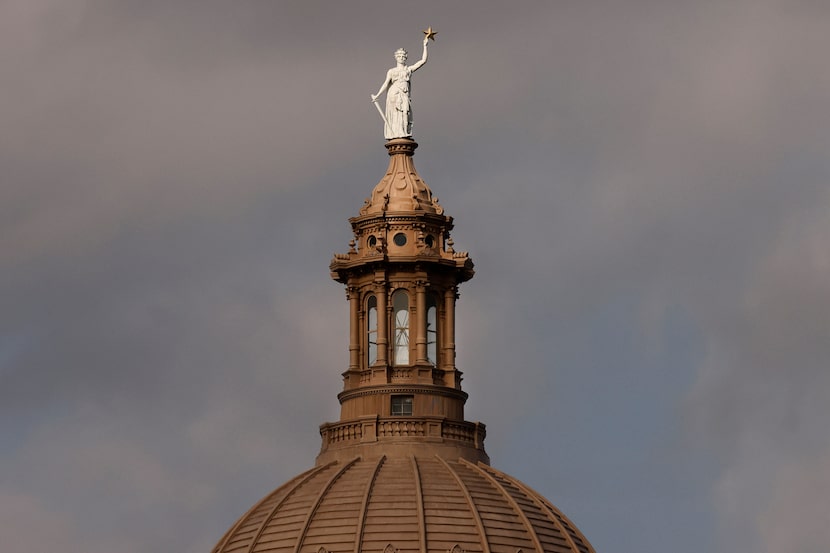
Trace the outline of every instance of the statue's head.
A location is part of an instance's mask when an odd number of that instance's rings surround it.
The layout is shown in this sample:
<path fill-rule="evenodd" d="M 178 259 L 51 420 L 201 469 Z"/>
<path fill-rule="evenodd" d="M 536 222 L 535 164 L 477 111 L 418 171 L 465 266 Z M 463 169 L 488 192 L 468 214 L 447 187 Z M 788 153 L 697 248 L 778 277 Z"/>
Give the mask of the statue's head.
<path fill-rule="evenodd" d="M 396 50 L 394 54 L 396 61 L 403 63 L 407 60 L 407 55 L 408 55 L 406 50 L 402 48 Z"/>

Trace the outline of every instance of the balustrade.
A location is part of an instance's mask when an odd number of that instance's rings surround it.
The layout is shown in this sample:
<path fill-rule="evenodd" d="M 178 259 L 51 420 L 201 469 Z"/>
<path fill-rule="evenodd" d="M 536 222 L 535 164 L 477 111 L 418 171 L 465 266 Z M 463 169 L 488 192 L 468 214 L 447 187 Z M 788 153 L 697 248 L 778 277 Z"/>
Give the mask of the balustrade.
<path fill-rule="evenodd" d="M 432 437 L 432 431 L 428 431 L 428 424 L 440 425 L 440 439 L 467 444 L 482 444 L 484 437 L 484 426 L 473 423 L 449 421 L 442 419 L 419 418 L 415 419 L 396 417 L 390 417 L 323 425 L 320 430 L 325 445 L 347 445 L 364 441 L 364 436 L 369 441 L 377 441 L 401 438 Z M 371 431 L 367 431 L 367 427 L 373 427 Z"/>

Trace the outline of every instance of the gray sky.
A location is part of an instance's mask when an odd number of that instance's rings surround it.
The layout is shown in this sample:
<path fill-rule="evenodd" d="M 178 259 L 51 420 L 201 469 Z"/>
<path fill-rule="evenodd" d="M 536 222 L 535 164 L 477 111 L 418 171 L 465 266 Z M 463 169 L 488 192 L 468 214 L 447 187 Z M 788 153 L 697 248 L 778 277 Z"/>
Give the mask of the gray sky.
<path fill-rule="evenodd" d="M 342 288 L 328 278 L 331 253 L 346 251 L 352 217 L 387 167 L 380 120 L 369 101 L 401 45 L 417 57 L 423 27 L 439 31 L 427 65 L 413 77 L 417 167 L 457 224 L 454 241 L 476 261 L 477 278 L 461 287 L 458 364 L 465 373 L 469 419 L 488 423 L 487 447 L 494 465 L 541 491 L 575 521 L 600 552 L 826 553 L 830 548 L 830 143 L 830 4 L 816 1 L 442 2 L 349 2 L 1 0 L 0 22 L 0 523 L 4 551 L 79 553 L 206 552 L 249 505 L 314 462 L 320 422 L 336 419 L 340 374 L 347 364 L 347 306 Z"/>

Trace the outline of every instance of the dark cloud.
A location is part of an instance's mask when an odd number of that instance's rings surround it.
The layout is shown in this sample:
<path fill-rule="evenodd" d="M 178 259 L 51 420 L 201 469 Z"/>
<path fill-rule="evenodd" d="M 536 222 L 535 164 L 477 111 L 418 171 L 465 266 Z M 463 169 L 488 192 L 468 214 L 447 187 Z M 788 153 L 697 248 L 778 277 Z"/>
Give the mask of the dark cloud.
<path fill-rule="evenodd" d="M 206 550 L 255 499 L 310 465 L 319 445 L 315 425 L 337 417 L 336 395 L 346 352 L 346 305 L 341 289 L 327 277 L 330 254 L 346 248 L 348 223 L 385 168 L 379 125 L 368 100 L 400 45 L 414 52 L 427 24 L 440 31 L 428 64 L 413 81 L 418 168 L 457 223 L 456 244 L 476 260 L 478 275 L 461 290 L 458 358 L 471 396 L 468 417 L 489 423 L 488 449 L 495 464 L 541 490 L 573 517 L 599 550 L 676 550 L 826 551 L 830 542 L 819 514 L 826 511 L 830 288 L 828 166 L 830 81 L 825 61 L 830 13 L 817 3 L 754 2 L 523 4 L 421 3 L 392 8 L 384 3 L 10 1 L 0 6 L 0 71 L 5 75 L 0 110 L 0 400 L 1 426 L 0 531 L 18 549 L 84 551 Z"/>

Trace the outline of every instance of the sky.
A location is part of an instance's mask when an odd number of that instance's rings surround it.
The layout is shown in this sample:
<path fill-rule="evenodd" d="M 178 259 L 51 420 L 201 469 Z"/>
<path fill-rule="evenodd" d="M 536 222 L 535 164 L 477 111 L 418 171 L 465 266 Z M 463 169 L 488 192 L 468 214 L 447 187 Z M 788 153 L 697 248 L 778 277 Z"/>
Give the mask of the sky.
<path fill-rule="evenodd" d="M 348 251 L 349 223 L 387 167 L 381 121 L 370 102 L 400 46 L 416 61 L 425 27 L 439 31 L 428 61 L 412 80 L 416 167 L 455 221 L 455 248 L 471 252 L 477 276 L 461 287 L 457 319 L 458 366 L 464 373 L 468 420 L 485 422 L 491 464 L 540 491 L 571 518 L 600 552 L 825 553 L 830 550 L 830 365 L 830 3 L 810 0 L 463 2 L 264 2 L 260 0 L 0 0 L 0 535 L 4 551 L 73 553 L 206 552 L 255 501 L 312 464 L 320 446 L 318 424 L 338 419 L 337 395 L 348 360 L 348 310 L 343 287 L 329 279 L 332 253 Z"/>

